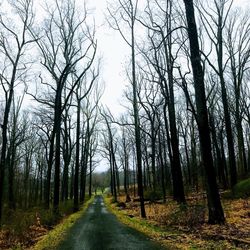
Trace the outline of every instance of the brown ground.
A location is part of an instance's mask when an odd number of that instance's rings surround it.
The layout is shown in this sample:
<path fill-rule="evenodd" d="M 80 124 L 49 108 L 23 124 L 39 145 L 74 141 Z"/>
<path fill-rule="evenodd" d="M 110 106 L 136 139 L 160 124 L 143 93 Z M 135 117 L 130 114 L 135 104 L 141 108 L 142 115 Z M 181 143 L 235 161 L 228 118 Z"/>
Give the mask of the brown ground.
<path fill-rule="evenodd" d="M 146 207 L 147 219 L 152 224 L 160 227 L 167 232 L 161 236 L 160 242 L 164 242 L 168 245 L 171 245 L 181 249 L 250 249 L 250 199 L 231 199 L 223 200 L 223 204 L 226 220 L 226 225 L 210 225 L 206 223 L 207 219 L 206 202 L 204 195 L 195 195 L 188 198 L 188 206 L 181 208 L 169 198 L 166 204 L 162 204 L 162 202 L 150 203 L 152 202 L 146 202 Z M 140 218 L 139 201 L 134 201 L 126 203 L 126 207 L 123 209 L 124 213 L 130 217 L 135 217 Z M 120 195 L 119 199 L 121 202 L 125 202 L 125 197 Z M 172 231 L 174 233 L 168 233 Z"/>
<path fill-rule="evenodd" d="M 16 233 L 9 229 L 4 229 L 0 230 L 0 249 L 25 249 L 35 244 L 42 236 L 46 234 L 48 230 L 45 228 L 41 226 L 36 225 L 32 225 L 26 230 L 20 234 L 16 234 Z"/>
<path fill-rule="evenodd" d="M 210 225 L 206 223 L 207 219 L 206 200 L 204 195 L 200 194 L 187 198 L 188 206 L 181 208 L 169 198 L 164 205 L 161 201 L 153 203 L 151 202 L 146 202 L 147 222 L 163 229 L 164 233 L 155 235 L 156 238 L 161 237 L 159 240 L 167 245 L 174 246 L 173 249 L 250 249 L 250 198 L 244 199 L 224 199 L 223 203 L 226 219 L 226 225 Z M 49 231 L 45 226 L 41 225 L 39 216 L 34 216 L 32 223 L 23 230 L 20 222 L 16 222 L 14 229 L 3 227 L 0 231 L 0 249 L 10 249 L 19 246 L 25 248 L 31 246 Z M 123 212 L 130 217 L 140 218 L 140 210 L 138 201 L 133 201 L 126 203 L 126 208 L 122 208 Z M 125 196 L 120 196 L 119 201 L 125 202 Z"/>

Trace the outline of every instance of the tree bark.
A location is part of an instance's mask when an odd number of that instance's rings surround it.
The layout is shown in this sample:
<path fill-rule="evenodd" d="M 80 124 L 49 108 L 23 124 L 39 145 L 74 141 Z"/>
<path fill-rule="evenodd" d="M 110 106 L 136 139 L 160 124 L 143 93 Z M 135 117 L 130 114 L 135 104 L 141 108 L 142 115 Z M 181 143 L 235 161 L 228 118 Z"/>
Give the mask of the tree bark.
<path fill-rule="evenodd" d="M 207 193 L 209 216 L 209 223 L 214 224 L 220 224 L 225 222 L 224 212 L 223 211 L 217 186 L 215 172 L 213 163 L 210 133 L 209 128 L 208 117 L 208 113 L 206 103 L 206 99 L 204 81 L 204 72 L 201 63 L 200 53 L 198 40 L 198 36 L 194 12 L 193 0 L 183 0 L 185 5 L 188 30 L 188 35 L 190 44 L 191 60 L 192 67 L 193 71 L 195 94 L 196 105 L 197 111 L 197 122 L 198 126 L 201 149 L 202 162 L 205 170 L 207 185 Z"/>
<path fill-rule="evenodd" d="M 133 95 L 133 106 L 134 116 L 135 136 L 136 151 L 137 167 L 137 176 L 138 192 L 140 199 L 141 218 L 146 218 L 146 214 L 144 204 L 143 186 L 142 167 L 142 162 L 141 141 L 140 129 L 139 114 L 138 108 L 137 93 L 137 87 L 135 67 L 135 56 L 134 25 L 134 20 L 132 20 L 131 35 L 131 39 L 132 45 L 131 43 L 132 63 L 132 75 Z"/>
<path fill-rule="evenodd" d="M 78 211 L 79 209 L 79 177 L 80 159 L 80 103 L 81 105 L 80 99 L 77 99 L 77 119 L 76 136 L 76 151 L 75 168 L 74 185 L 74 211 Z"/>

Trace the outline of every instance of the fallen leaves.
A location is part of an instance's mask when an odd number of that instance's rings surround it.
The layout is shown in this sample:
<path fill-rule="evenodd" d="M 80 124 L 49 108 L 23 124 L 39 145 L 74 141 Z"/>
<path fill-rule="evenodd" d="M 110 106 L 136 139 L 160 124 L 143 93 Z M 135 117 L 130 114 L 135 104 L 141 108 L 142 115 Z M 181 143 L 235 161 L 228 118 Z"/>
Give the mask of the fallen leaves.
<path fill-rule="evenodd" d="M 193 196 L 188 198 L 188 206 L 182 208 L 176 203 L 170 200 L 165 204 L 159 202 L 155 203 L 145 202 L 145 206 L 147 217 L 147 222 L 162 229 L 163 233 L 150 234 L 151 237 L 168 246 L 171 246 L 175 249 L 191 249 L 195 248 L 204 249 L 250 249 L 250 202 L 249 198 L 243 199 L 223 200 L 223 204 L 227 223 L 224 225 L 210 225 L 206 223 L 207 219 L 207 211 L 206 209 L 204 195 L 200 194 L 198 198 Z M 126 207 L 122 211 L 126 216 L 133 217 L 140 220 L 140 209 L 139 201 L 126 203 Z M 125 197 L 121 196 L 119 200 L 125 201 Z"/>
<path fill-rule="evenodd" d="M 0 232 L 0 249 L 8 249 L 19 246 L 21 248 L 27 248 L 32 245 L 36 243 L 42 236 L 46 234 L 48 230 L 42 226 L 34 225 L 32 225 L 25 231 L 21 234 L 16 234 L 13 230 L 7 229 L 2 229 Z"/>

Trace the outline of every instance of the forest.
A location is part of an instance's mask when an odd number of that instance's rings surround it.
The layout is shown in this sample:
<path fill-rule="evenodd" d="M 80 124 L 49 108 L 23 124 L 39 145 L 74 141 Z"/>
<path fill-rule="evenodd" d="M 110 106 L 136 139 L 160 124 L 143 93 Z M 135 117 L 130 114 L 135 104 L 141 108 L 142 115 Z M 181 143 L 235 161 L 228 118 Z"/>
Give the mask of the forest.
<path fill-rule="evenodd" d="M 250 242 L 250 81 L 250 20 L 249 3 L 239 0 L 185 0 L 181 1 L 167 0 L 108 0 L 104 11 L 104 22 L 110 31 L 119 35 L 128 52 L 122 64 L 124 68 L 123 96 L 120 101 L 122 108 L 118 115 L 101 98 L 106 91 L 113 100 L 112 89 L 104 88 L 109 79 L 103 79 L 104 61 L 99 51 L 104 45 L 98 40 L 98 30 L 103 28 L 96 25 L 94 10 L 88 7 L 88 1 L 66 0 L 44 0 L 39 3 L 33 0 L 1 0 L 0 25 L 0 117 L 1 130 L 0 137 L 0 249 L 64 249 L 77 249 L 58 247 L 45 247 L 35 248 L 35 244 L 69 218 L 81 212 L 83 208 L 87 211 L 96 204 L 106 204 L 108 210 L 124 223 L 144 233 L 169 249 L 248 249 Z M 103 172 L 95 171 L 102 165 Z M 122 73 L 113 71 L 113 75 Z"/>

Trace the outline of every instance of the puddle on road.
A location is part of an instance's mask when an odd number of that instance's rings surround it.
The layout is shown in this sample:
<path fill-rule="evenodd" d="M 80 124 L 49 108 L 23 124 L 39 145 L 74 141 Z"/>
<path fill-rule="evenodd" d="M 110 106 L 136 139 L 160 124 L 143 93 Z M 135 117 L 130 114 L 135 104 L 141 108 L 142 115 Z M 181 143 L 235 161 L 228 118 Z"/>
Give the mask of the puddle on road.
<path fill-rule="evenodd" d="M 90 209 L 89 207 L 88 213 L 90 213 L 90 214 L 94 213 L 94 209 L 91 207 Z"/>
<path fill-rule="evenodd" d="M 107 209 L 104 207 L 101 208 L 101 213 L 106 214 L 108 213 Z"/>

